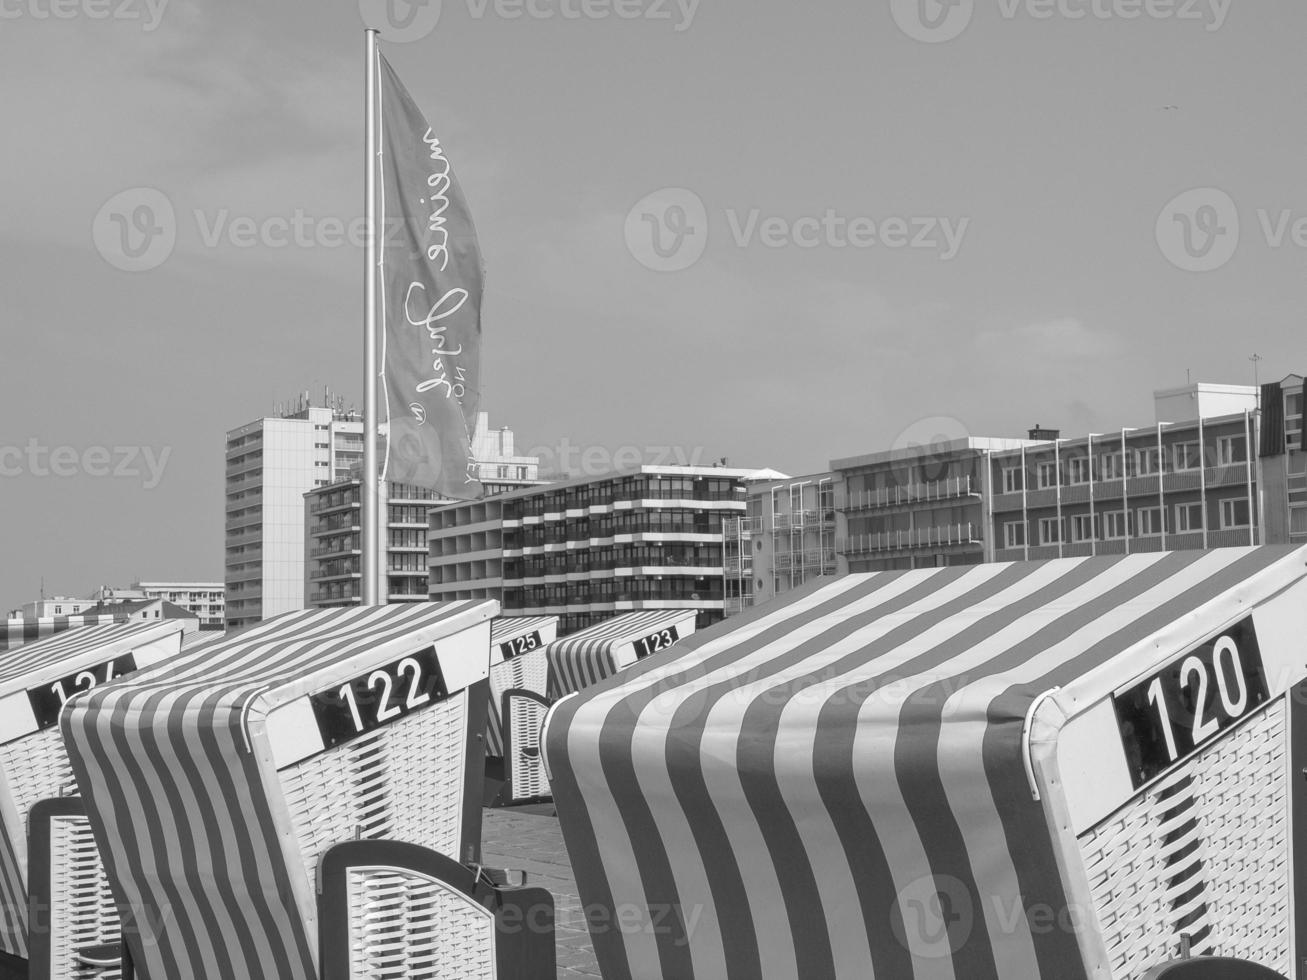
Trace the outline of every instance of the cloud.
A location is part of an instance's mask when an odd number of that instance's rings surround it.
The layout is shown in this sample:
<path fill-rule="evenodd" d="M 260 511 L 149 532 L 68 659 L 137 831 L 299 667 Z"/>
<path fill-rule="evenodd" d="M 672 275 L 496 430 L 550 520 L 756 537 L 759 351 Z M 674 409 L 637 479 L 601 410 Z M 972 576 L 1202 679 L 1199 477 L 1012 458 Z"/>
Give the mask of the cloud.
<path fill-rule="evenodd" d="M 981 353 L 994 357 L 1014 356 L 1026 359 L 1027 366 L 1033 360 L 1044 362 L 1061 362 L 1091 359 L 1099 360 L 1115 358 L 1124 351 L 1124 345 L 1120 338 L 1106 330 L 1095 330 L 1076 317 L 1062 317 L 1017 326 L 985 328 L 976 337 L 976 347 Z"/>

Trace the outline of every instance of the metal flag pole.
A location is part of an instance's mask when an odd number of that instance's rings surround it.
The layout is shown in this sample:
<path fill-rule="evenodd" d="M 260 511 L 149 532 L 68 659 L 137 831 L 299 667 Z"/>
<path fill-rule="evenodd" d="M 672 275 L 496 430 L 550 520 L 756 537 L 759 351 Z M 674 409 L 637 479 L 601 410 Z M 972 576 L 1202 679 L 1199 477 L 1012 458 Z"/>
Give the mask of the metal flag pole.
<path fill-rule="evenodd" d="M 365 124 L 365 219 L 366 227 L 365 250 L 364 451 L 361 491 L 361 603 L 365 606 L 379 605 L 378 516 L 379 511 L 377 409 L 377 276 L 376 172 L 378 147 L 377 130 L 377 30 L 366 30 L 366 50 L 367 66 Z"/>

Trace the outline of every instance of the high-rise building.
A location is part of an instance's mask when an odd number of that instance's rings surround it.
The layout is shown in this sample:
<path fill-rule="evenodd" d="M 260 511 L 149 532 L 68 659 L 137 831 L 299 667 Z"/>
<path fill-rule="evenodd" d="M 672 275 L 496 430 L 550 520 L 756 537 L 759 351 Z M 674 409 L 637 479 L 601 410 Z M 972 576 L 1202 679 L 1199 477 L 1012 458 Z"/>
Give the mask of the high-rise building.
<path fill-rule="evenodd" d="M 349 477 L 352 468 L 363 459 L 363 420 L 356 412 L 347 412 L 340 402 L 324 407 L 310 405 L 306 394 L 275 417 L 261 418 L 226 434 L 226 514 L 225 559 L 226 621 L 228 628 L 237 628 L 305 606 L 304 579 L 305 532 L 304 493 Z"/>
<path fill-rule="evenodd" d="M 701 626 L 720 620 L 724 615 L 723 522 L 744 517 L 746 484 L 758 471 L 717 467 L 643 466 L 633 470 L 516 491 L 478 501 L 449 505 L 430 511 L 430 599 L 498 598 L 507 615 L 559 615 L 561 633 L 574 632 L 620 612 L 648 609 L 695 609 Z"/>
<path fill-rule="evenodd" d="M 354 605 L 360 601 L 361 569 L 360 517 L 361 513 L 361 487 L 356 468 L 353 478 L 310 490 L 305 496 L 306 545 L 304 593 L 307 605 L 319 607 Z M 450 502 L 426 489 L 398 483 L 387 483 L 379 504 L 386 517 L 383 565 L 388 572 L 384 599 L 389 602 L 428 601 L 428 510 Z M 513 430 L 506 428 L 490 430 L 487 413 L 480 413 L 473 443 L 479 478 L 488 497 L 539 484 L 539 458 L 515 455 Z"/>

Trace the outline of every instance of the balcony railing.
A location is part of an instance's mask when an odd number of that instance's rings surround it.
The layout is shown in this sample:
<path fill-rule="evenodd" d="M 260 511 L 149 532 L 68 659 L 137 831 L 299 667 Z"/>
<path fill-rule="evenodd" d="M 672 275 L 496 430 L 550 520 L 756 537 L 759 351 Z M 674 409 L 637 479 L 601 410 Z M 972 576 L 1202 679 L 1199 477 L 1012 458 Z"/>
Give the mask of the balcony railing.
<path fill-rule="evenodd" d="M 926 502 L 944 501 L 979 495 L 980 489 L 977 482 L 971 476 L 891 488 L 850 493 L 847 510 L 863 510 Z"/>
<path fill-rule="evenodd" d="M 835 513 L 833 509 L 823 511 L 806 509 L 801 511 L 779 512 L 773 514 L 773 531 L 797 530 L 807 528 L 815 528 L 825 526 L 833 526 L 835 521 Z"/>
<path fill-rule="evenodd" d="M 982 543 L 980 526 L 968 523 L 963 524 L 915 529 L 911 530 L 852 536 L 841 541 L 840 550 L 846 554 L 861 554 L 929 548 L 962 546 Z"/>

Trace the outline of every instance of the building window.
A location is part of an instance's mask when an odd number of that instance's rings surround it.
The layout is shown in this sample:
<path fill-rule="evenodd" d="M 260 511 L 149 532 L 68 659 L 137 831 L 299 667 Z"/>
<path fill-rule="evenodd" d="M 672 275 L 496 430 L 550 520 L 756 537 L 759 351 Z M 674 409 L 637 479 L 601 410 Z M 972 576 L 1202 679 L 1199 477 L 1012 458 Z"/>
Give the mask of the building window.
<path fill-rule="evenodd" d="M 1198 442 L 1186 442 L 1173 446 L 1173 471 L 1184 471 L 1197 469 L 1201 467 L 1201 455 Z"/>
<path fill-rule="evenodd" d="M 1160 451 L 1156 448 L 1134 450 L 1135 476 L 1150 476 L 1157 475 L 1160 471 Z"/>
<path fill-rule="evenodd" d="M 1042 462 L 1038 464 L 1038 484 L 1041 489 L 1055 488 L 1058 483 L 1058 472 L 1056 462 Z"/>
<path fill-rule="evenodd" d="M 1019 467 L 1008 467 L 1003 470 L 1003 492 L 1009 494 L 1022 492 L 1024 488 L 1024 470 Z"/>
<path fill-rule="evenodd" d="M 1199 502 L 1180 504 L 1175 506 L 1176 524 L 1177 533 L 1201 532 L 1204 526 L 1203 503 Z"/>
<path fill-rule="evenodd" d="M 1071 520 L 1072 538 L 1073 542 L 1090 542 L 1096 539 L 1096 518 L 1093 514 L 1074 515 Z"/>
<path fill-rule="evenodd" d="M 1022 548 L 1026 545 L 1026 526 L 1024 522 L 1012 522 L 1004 524 L 1004 531 L 1005 547 L 1009 549 Z"/>
<path fill-rule="evenodd" d="M 1061 531 L 1061 521 L 1057 518 L 1044 518 L 1039 521 L 1040 541 L 1044 545 L 1060 543 L 1062 538 Z"/>
<path fill-rule="evenodd" d="M 1100 479 L 1105 481 L 1118 480 L 1124 479 L 1124 459 L 1122 453 L 1117 452 L 1101 455 L 1100 460 Z"/>
<path fill-rule="evenodd" d="M 1224 466 L 1246 463 L 1248 458 L 1246 436 L 1242 435 L 1220 437 L 1217 441 L 1218 464 Z"/>
<path fill-rule="evenodd" d="M 1104 538 L 1108 540 L 1126 538 L 1129 533 L 1126 512 L 1111 512 L 1103 515 Z"/>
<path fill-rule="evenodd" d="M 1090 483 L 1091 478 L 1091 472 L 1090 459 L 1083 457 L 1076 457 L 1068 460 L 1068 484 L 1075 485 Z"/>
<path fill-rule="evenodd" d="M 1142 508 L 1137 511 L 1137 518 L 1138 532 L 1140 536 L 1160 536 L 1162 532 L 1162 512 L 1160 506 L 1151 508 Z"/>
<path fill-rule="evenodd" d="M 1232 529 L 1247 528 L 1250 523 L 1250 513 L 1249 502 L 1247 498 L 1221 500 L 1221 523 L 1223 529 Z"/>

